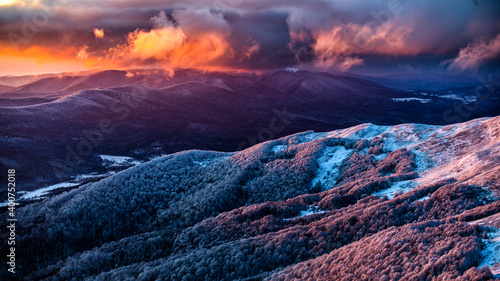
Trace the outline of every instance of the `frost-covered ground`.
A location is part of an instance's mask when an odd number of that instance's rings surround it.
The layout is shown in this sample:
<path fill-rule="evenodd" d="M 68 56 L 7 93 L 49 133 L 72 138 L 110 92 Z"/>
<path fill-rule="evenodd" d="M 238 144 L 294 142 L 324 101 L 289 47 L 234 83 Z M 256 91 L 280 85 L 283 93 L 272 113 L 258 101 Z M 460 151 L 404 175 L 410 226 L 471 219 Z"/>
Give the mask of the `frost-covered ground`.
<path fill-rule="evenodd" d="M 299 215 L 296 216 L 291 218 L 284 219 L 284 221 L 287 221 L 300 218 L 303 217 L 315 214 L 321 214 L 327 211 L 323 210 L 322 210 L 317 206 L 307 206 L 309 207 L 305 210 L 300 212 Z"/>
<path fill-rule="evenodd" d="M 277 145 L 273 147 L 272 150 L 275 153 L 283 150 L 287 148 L 289 146 L 285 145 Z"/>
<path fill-rule="evenodd" d="M 75 187 L 89 181 L 99 180 L 106 177 L 111 176 L 117 172 L 111 171 L 104 174 L 98 174 L 96 173 L 79 175 L 73 180 L 60 183 L 48 186 L 31 191 L 22 191 L 18 192 L 19 196 L 19 200 L 23 201 L 27 200 L 42 199 L 44 198 L 52 192 L 61 189 L 71 187 Z M 8 205 L 6 203 L 0 203 L 0 207 Z"/>
<path fill-rule="evenodd" d="M 152 280 L 211 279 L 242 280 L 251 277 L 260 281 L 274 273 L 295 278 L 272 278 L 268 280 L 331 280 L 332 276 L 347 280 L 361 279 L 368 276 L 377 280 L 422 279 L 455 280 L 470 273 L 474 276 L 492 274 L 487 270 L 480 271 L 473 265 L 490 266 L 494 274 L 498 274 L 499 237 L 497 233 L 484 234 L 486 224 L 498 227 L 500 204 L 494 196 L 484 191 L 498 188 L 500 128 L 500 117 L 446 126 L 432 126 L 417 124 L 386 126 L 363 124 L 347 129 L 323 133 L 306 132 L 259 144 L 239 152 L 187 151 L 165 156 L 123 171 L 100 181 L 84 185 L 67 193 L 21 208 L 25 225 L 30 225 L 23 237 L 33 245 L 42 245 L 39 252 L 30 249 L 31 280 L 71 279 L 80 280 L 138 280 L 146 276 Z M 71 237 L 71 245 L 74 255 L 51 245 L 63 242 L 59 237 Z M 37 260 L 48 260 L 46 268 L 35 268 Z M 446 262 L 445 270 L 440 262 L 428 264 L 429 260 Z M 44 250 L 49 248 L 56 252 L 57 256 Z M 325 279 L 315 275 L 326 272 Z M 319 182 L 324 190 L 316 189 Z M 374 271 L 379 266 L 383 271 Z"/>
<path fill-rule="evenodd" d="M 406 181 L 402 181 L 393 183 L 390 188 L 385 189 L 375 193 L 373 195 L 380 197 L 387 196 L 389 200 L 390 199 L 394 198 L 394 197 L 396 193 L 403 193 L 407 192 L 411 190 L 416 186 L 418 185 L 418 182 L 417 182 L 413 180 L 408 180 Z"/>
<path fill-rule="evenodd" d="M 316 178 L 312 182 L 313 186 L 320 182 L 324 190 L 331 188 L 337 183 L 337 179 L 339 175 L 339 169 L 341 164 L 343 160 L 347 158 L 351 155 L 353 151 L 346 148 L 342 146 L 326 147 L 323 152 L 323 156 L 318 159 L 319 167 Z"/>
<path fill-rule="evenodd" d="M 110 167 L 115 167 L 129 165 L 137 165 L 141 163 L 141 162 L 131 157 L 125 156 L 104 155 L 99 155 L 103 161 L 105 166 Z"/>
<path fill-rule="evenodd" d="M 478 98 L 475 96 L 467 96 L 455 94 L 449 94 L 445 95 L 440 95 L 439 97 L 446 99 L 452 100 L 456 100 L 466 102 L 473 102 Z"/>
<path fill-rule="evenodd" d="M 116 171 L 110 171 L 103 174 L 94 173 L 77 175 L 73 180 L 68 181 L 44 187 L 31 191 L 22 191 L 18 192 L 19 197 L 18 200 L 21 201 L 26 201 L 45 198 L 52 192 L 62 189 L 78 186 L 86 182 L 98 180 L 112 175 L 116 173 Z M 103 155 L 99 155 L 103 160 L 104 167 L 115 168 L 134 166 L 142 163 L 142 162 L 130 157 L 125 156 Z M 7 202 L 2 202 L 4 203 L 0 203 L 0 207 L 4 207 L 7 206 Z"/>
<path fill-rule="evenodd" d="M 56 184 L 44 187 L 31 191 L 22 191 L 18 192 L 19 197 L 18 200 L 23 201 L 46 198 L 51 192 L 66 188 L 78 186 L 86 182 L 98 180 L 112 175 L 118 172 L 113 170 L 102 174 L 94 173 L 77 175 L 74 179 Z M 131 166 L 135 166 L 142 163 L 142 162 L 138 160 L 131 157 L 126 156 L 104 155 L 98 155 L 103 161 L 103 165 L 108 168 L 126 168 Z M 7 202 L 2 202 L 4 203 L 0 203 L 0 207 L 4 207 L 7 206 Z"/>
<path fill-rule="evenodd" d="M 432 99 L 413 98 L 393 98 L 391 99 L 395 102 L 404 102 L 417 101 L 421 103 L 428 103 L 432 102 Z"/>
<path fill-rule="evenodd" d="M 62 183 L 61 183 L 49 186 L 32 191 L 22 191 L 18 192 L 19 197 L 18 200 L 22 201 L 26 200 L 41 199 L 46 197 L 50 192 L 58 189 L 63 188 L 71 187 L 79 185 L 79 183 L 71 182 L 64 182 Z M 7 206 L 7 202 L 3 202 L 5 203 L 0 203 L 0 207 L 2 207 Z"/>
<path fill-rule="evenodd" d="M 449 178 L 454 178 L 465 183 L 485 186 L 490 182 L 495 182 L 498 178 L 500 163 L 488 155 L 500 155 L 500 148 L 497 144 L 498 140 L 494 136 L 497 128 L 491 126 L 486 130 L 487 136 L 478 137 L 474 132 L 478 128 L 487 122 L 490 118 L 482 118 L 463 123 L 445 126 L 439 126 L 419 124 L 404 124 L 393 126 L 381 126 L 373 124 L 362 124 L 349 128 L 326 133 L 318 133 L 310 132 L 298 135 L 301 143 L 316 141 L 320 139 L 337 138 L 351 139 L 355 141 L 363 139 L 369 141 L 379 138 L 382 148 L 382 153 L 374 156 L 377 161 L 384 159 L 389 153 L 402 148 L 409 149 L 416 157 L 416 171 L 420 174 L 418 179 L 393 183 L 390 188 L 373 194 L 381 197 L 385 195 L 392 199 L 396 192 L 408 192 L 422 183 L 427 184 Z M 313 186 L 320 182 L 324 189 L 329 189 L 336 184 L 339 173 L 339 168 L 343 160 L 349 157 L 355 149 L 347 149 L 342 146 L 325 147 L 318 160 L 319 168 L 316 175 L 312 182 Z M 273 150 L 281 149 L 284 145 L 276 146 Z M 484 170 L 485 174 L 480 177 L 476 176 Z M 367 153 L 366 149 L 361 152 Z"/>
<path fill-rule="evenodd" d="M 25 200 L 42 199 L 46 197 L 50 192 L 58 189 L 72 187 L 80 185 L 86 181 L 94 179 L 101 179 L 107 177 L 116 173 L 116 171 L 110 171 L 104 174 L 99 174 L 95 173 L 87 174 L 77 175 L 73 180 L 52 185 L 34 190 L 35 191 L 22 192 L 19 200 Z M 115 167 L 121 167 L 134 166 L 142 163 L 142 162 L 131 157 L 126 156 L 104 155 L 99 155 L 103 161 L 104 166 L 112 168 Z M 2 203 L 0 207 L 5 205 L 7 203 Z"/>
<path fill-rule="evenodd" d="M 20 199 L 23 200 L 28 200 L 44 198 L 49 192 L 57 189 L 75 186 L 79 185 L 79 183 L 67 182 L 57 184 L 38 189 L 34 191 L 25 192 L 25 193 L 21 195 Z"/>
<path fill-rule="evenodd" d="M 489 266 L 495 277 L 500 277 L 500 214 L 497 213 L 491 216 L 472 222 L 470 224 L 477 224 L 483 226 L 489 226 L 493 230 L 489 233 L 489 237 L 482 240 L 486 246 L 482 253 L 483 258 L 482 262 L 478 267 Z"/>
<path fill-rule="evenodd" d="M 486 249 L 482 253 L 485 257 L 482 263 L 479 267 L 487 265 L 489 266 L 491 271 L 495 277 L 500 277 L 500 230 L 497 229 L 492 235 L 492 237 L 488 239 L 483 239 L 486 245 Z"/>

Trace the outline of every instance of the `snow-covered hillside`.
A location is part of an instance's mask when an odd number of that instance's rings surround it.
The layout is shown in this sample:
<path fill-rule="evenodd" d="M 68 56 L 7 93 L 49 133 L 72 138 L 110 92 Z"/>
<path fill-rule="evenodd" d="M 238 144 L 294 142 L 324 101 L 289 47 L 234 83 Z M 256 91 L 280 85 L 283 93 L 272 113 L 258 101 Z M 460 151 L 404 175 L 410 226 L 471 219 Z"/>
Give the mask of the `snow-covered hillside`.
<path fill-rule="evenodd" d="M 500 203 L 496 194 L 500 188 L 500 116 L 446 126 L 411 124 L 388 126 L 364 124 L 342 130 L 318 133 L 310 131 L 259 144 L 239 152 L 227 153 L 194 150 L 172 154 L 135 166 L 104 179 L 18 209 L 19 223 L 23 226 L 18 235 L 23 246 L 20 255 L 29 280 L 244 280 L 314 280 L 397 279 L 488 280 L 498 273 L 497 232 Z"/>
<path fill-rule="evenodd" d="M 320 166 L 318 177 L 313 182 L 318 181 L 328 185 L 338 177 L 337 167 L 355 151 L 364 154 L 372 154 L 377 160 L 381 160 L 391 152 L 405 148 L 415 154 L 417 169 L 420 177 L 413 182 L 428 184 L 448 178 L 455 178 L 460 182 L 488 187 L 492 190 L 499 190 L 500 160 L 500 117 L 476 119 L 465 123 L 443 126 L 437 126 L 418 124 L 405 124 L 394 126 L 380 126 L 372 124 L 363 124 L 343 130 L 339 130 L 328 133 L 318 133 L 310 132 L 297 135 L 298 138 L 308 141 L 312 140 L 343 139 L 356 141 L 363 140 L 370 145 L 370 149 L 367 147 L 361 151 L 357 146 L 350 149 L 342 147 L 328 147 L 323 150 L 323 154 L 318 160 Z"/>

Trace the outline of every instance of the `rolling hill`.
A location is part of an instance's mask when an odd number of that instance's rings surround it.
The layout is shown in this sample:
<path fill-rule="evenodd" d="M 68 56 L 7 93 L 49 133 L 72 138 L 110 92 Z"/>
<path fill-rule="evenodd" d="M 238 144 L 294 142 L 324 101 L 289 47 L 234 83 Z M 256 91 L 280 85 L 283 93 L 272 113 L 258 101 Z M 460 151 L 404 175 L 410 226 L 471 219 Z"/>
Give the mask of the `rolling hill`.
<path fill-rule="evenodd" d="M 16 211 L 19 221 L 19 267 L 21 280 L 330 280 L 432 280 L 491 280 L 500 273 L 498 218 L 500 210 L 498 173 L 500 168 L 500 116 L 445 126 L 414 124 L 383 126 L 368 123 L 325 133 L 304 132 L 259 144 L 239 152 L 187 151 L 164 156 L 126 170 L 104 179 L 21 208 Z"/>
<path fill-rule="evenodd" d="M 397 91 L 364 79 L 336 74 L 281 70 L 259 75 L 200 71 L 185 69 L 176 71 L 172 77 L 155 70 L 107 71 L 80 76 L 48 77 L 17 88 L 0 95 L 0 144 L 4 148 L 0 157 L 0 167 L 22 168 L 25 172 L 20 175 L 25 191 L 60 182 L 78 175 L 105 171 L 100 155 L 112 155 L 129 156 L 143 161 L 161 155 L 191 149 L 230 151 L 240 150 L 260 142 L 307 130 L 326 131 L 348 127 L 368 122 L 385 125 L 413 122 L 429 124 L 446 124 L 499 113 L 500 100 L 493 93 L 488 99 L 477 99 L 477 105 L 432 96 L 423 98 L 417 94 Z M 467 105 L 473 109 L 464 115 L 456 109 Z"/>

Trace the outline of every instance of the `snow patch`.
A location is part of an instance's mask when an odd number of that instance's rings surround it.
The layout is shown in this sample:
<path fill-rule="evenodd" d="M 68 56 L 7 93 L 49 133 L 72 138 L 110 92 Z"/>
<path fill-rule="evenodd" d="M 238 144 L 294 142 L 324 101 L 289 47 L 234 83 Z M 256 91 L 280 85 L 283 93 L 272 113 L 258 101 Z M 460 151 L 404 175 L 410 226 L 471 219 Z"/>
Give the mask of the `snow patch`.
<path fill-rule="evenodd" d="M 305 133 L 298 135 L 299 143 L 305 143 L 313 141 L 327 137 L 330 133 L 329 132 L 323 133 L 322 133 L 309 132 Z"/>
<path fill-rule="evenodd" d="M 486 248 L 482 252 L 484 259 L 482 263 L 478 267 L 488 266 L 495 277 L 500 277 L 500 230 L 495 228 L 495 231 L 491 233 L 491 237 L 488 239 L 483 239 L 484 243 L 486 244 Z"/>
<path fill-rule="evenodd" d="M 103 155 L 102 155 L 98 155 L 103 161 L 105 166 L 109 167 L 113 167 L 129 165 L 137 165 L 141 163 L 140 161 L 134 159 L 134 158 L 126 156 Z"/>
<path fill-rule="evenodd" d="M 430 199 L 430 196 L 425 196 L 417 200 L 418 201 L 422 202 L 423 201 Z"/>
<path fill-rule="evenodd" d="M 472 102 L 476 101 L 477 97 L 475 96 L 469 96 L 454 94 L 446 94 L 448 95 L 444 95 L 438 96 L 445 99 L 462 101 L 465 102 Z"/>
<path fill-rule="evenodd" d="M 314 206 L 310 205 L 306 210 L 300 212 L 300 214 L 296 216 L 291 218 L 283 219 L 285 221 L 293 220 L 298 218 L 315 214 L 321 214 L 326 212 L 325 210 L 321 210 L 318 206 Z"/>
<path fill-rule="evenodd" d="M 17 192 L 19 197 L 19 201 L 22 201 L 38 199 L 44 199 L 52 191 L 62 188 L 74 187 L 86 183 L 90 181 L 99 180 L 105 177 L 111 176 L 117 172 L 115 171 L 110 171 L 104 174 L 93 173 L 77 175 L 73 180 L 56 184 L 41 188 L 31 191 L 21 191 Z M 8 202 L 0 203 L 0 207 L 7 206 Z"/>
<path fill-rule="evenodd" d="M 409 147 L 417 144 L 423 141 L 427 141 L 431 135 L 442 127 L 437 126 L 418 124 L 401 124 L 393 127 L 388 130 L 381 135 L 386 150 L 393 151 L 405 147 Z"/>
<path fill-rule="evenodd" d="M 199 161 L 193 160 L 193 164 L 194 163 L 203 167 L 204 167 L 208 166 L 209 162 L 210 161 Z"/>
<path fill-rule="evenodd" d="M 93 173 L 87 174 L 85 174 L 77 175 L 75 179 L 76 181 L 80 181 L 85 179 L 98 177 L 103 175 L 101 175 L 96 172 Z"/>
<path fill-rule="evenodd" d="M 370 123 L 361 124 L 356 126 L 345 129 L 333 131 L 328 134 L 328 137 L 333 138 L 339 138 L 360 139 L 371 139 L 384 133 L 390 130 L 392 127 L 388 126 L 384 126 L 376 125 Z"/>
<path fill-rule="evenodd" d="M 194 164 L 201 165 L 199 166 L 205 167 L 209 166 L 209 165 L 222 160 L 228 159 L 231 156 L 219 156 L 221 157 L 211 158 L 202 158 L 199 160 L 192 160 Z"/>
<path fill-rule="evenodd" d="M 332 147 L 326 147 L 323 152 L 323 155 L 317 160 L 319 164 L 319 168 L 317 172 L 317 176 L 311 181 L 313 186 L 320 182 L 325 190 L 332 188 L 337 182 L 339 174 L 339 169 L 341 164 L 343 160 L 347 158 L 352 154 L 352 150 L 349 150 L 342 146 L 336 146 Z"/>
<path fill-rule="evenodd" d="M 80 183 L 65 182 L 53 185 L 43 188 L 32 191 L 27 192 L 24 194 L 20 196 L 20 200 L 30 200 L 40 198 L 44 198 L 50 191 L 55 190 L 61 188 L 71 187 L 79 185 Z"/>
<path fill-rule="evenodd" d="M 389 154 L 387 153 L 381 153 L 383 154 L 375 155 L 374 158 L 378 161 L 382 160 Z"/>
<path fill-rule="evenodd" d="M 397 102 L 402 102 L 417 101 L 421 103 L 428 103 L 432 102 L 432 99 L 413 98 L 412 97 L 410 98 L 392 98 L 392 101 Z"/>
<path fill-rule="evenodd" d="M 277 145 L 272 148 L 272 152 L 276 153 L 277 152 L 281 151 L 287 148 L 289 146 L 285 145 Z"/>
<path fill-rule="evenodd" d="M 8 202 L 3 202 L 5 203 L 0 203 L 0 207 L 7 207 L 8 206 Z M 20 204 L 19 203 L 15 203 L 16 206 Z"/>
<path fill-rule="evenodd" d="M 418 182 L 410 180 L 405 180 L 407 181 L 403 181 L 397 182 L 392 184 L 391 187 L 380 191 L 373 194 L 372 195 L 380 197 L 380 198 L 386 195 L 389 199 L 393 199 L 395 194 L 398 192 L 402 192 L 405 193 L 412 190 L 414 187 L 418 185 Z"/>

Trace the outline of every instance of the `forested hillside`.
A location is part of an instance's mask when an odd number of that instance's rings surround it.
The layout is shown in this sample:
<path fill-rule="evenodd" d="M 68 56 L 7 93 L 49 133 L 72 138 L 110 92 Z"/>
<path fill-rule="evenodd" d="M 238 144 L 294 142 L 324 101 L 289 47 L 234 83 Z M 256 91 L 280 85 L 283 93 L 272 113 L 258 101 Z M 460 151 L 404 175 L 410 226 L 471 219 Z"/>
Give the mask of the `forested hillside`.
<path fill-rule="evenodd" d="M 499 114 L 500 102 L 498 94 L 483 86 L 477 88 L 469 99 L 470 104 L 433 96 L 422 96 L 418 93 L 397 91 L 367 80 L 342 74 L 287 70 L 272 71 L 261 75 L 240 73 L 204 72 L 191 69 L 180 69 L 172 77 L 159 70 L 104 71 L 80 76 L 65 76 L 44 78 L 0 94 L 0 118 L 4 125 L 0 127 L 0 144 L 3 148 L 0 167 L 22 169 L 18 177 L 24 183 L 20 188 L 30 190 L 68 180 L 83 174 L 107 171 L 99 155 L 123 155 L 146 161 L 158 156 L 193 149 L 224 151 L 238 151 L 265 141 L 308 130 L 327 131 L 344 128 L 367 122 L 390 125 L 404 123 L 447 124 L 479 117 Z M 457 104 L 475 109 L 469 113 L 458 115 Z M 488 95 L 491 99 L 479 98 Z"/>
<path fill-rule="evenodd" d="M 491 280 L 499 273 L 498 254 L 487 250 L 498 243 L 498 233 L 491 218 L 500 212 L 500 202 L 496 195 L 500 189 L 500 116 L 446 126 L 407 124 L 392 126 L 363 125 L 326 133 L 305 132 L 260 144 L 237 153 L 228 153 L 194 150 L 168 155 L 123 171 L 105 179 L 19 209 L 19 280 L 433 280 Z"/>

